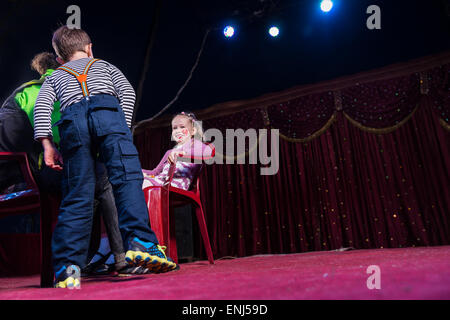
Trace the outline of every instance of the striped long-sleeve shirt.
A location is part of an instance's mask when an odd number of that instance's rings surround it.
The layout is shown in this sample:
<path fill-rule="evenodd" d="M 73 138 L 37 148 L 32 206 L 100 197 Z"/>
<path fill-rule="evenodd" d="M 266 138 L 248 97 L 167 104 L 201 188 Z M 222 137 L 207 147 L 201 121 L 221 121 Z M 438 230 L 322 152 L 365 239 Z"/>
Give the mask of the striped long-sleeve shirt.
<path fill-rule="evenodd" d="M 62 70 L 56 70 L 51 76 L 47 77 L 42 86 L 36 101 L 34 111 L 35 139 L 52 136 L 51 117 L 54 101 L 60 101 L 60 110 L 62 114 L 67 107 L 82 100 L 83 94 L 79 83 L 75 77 L 67 72 Z M 111 64 L 103 60 L 99 60 L 92 65 L 90 69 L 86 80 L 90 95 L 103 94 L 108 94 L 117 97 L 123 110 L 127 124 L 130 128 L 136 96 L 133 88 L 129 82 L 120 70 Z M 71 61 L 63 65 L 76 71 L 81 74 L 91 58 L 84 58 Z"/>

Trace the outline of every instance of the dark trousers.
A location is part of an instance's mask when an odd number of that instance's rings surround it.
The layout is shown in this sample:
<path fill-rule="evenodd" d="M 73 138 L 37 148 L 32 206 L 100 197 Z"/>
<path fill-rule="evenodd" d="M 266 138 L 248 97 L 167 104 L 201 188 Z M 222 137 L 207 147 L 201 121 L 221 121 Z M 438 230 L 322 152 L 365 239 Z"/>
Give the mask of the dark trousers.
<path fill-rule="evenodd" d="M 132 135 L 126 124 L 123 112 L 116 98 L 108 95 L 97 95 L 85 98 L 81 101 L 68 107 L 62 114 L 59 127 L 63 160 L 62 201 L 58 218 L 58 222 L 53 233 L 52 246 L 54 271 L 58 271 L 64 265 L 73 264 L 84 266 L 86 260 L 92 225 L 95 185 L 95 157 L 98 152 L 100 159 L 106 166 L 110 183 L 113 189 L 118 214 L 119 226 L 125 247 L 134 236 L 144 241 L 158 243 L 155 234 L 151 229 L 148 217 L 148 212 L 142 188 L 143 177 L 137 151 L 132 141 Z"/>
<path fill-rule="evenodd" d="M 118 214 L 116 209 L 112 187 L 109 182 L 105 165 L 99 161 L 95 161 L 95 168 L 96 182 L 95 189 L 92 230 L 87 259 L 86 264 L 90 261 L 99 249 L 101 238 L 101 217 L 105 226 L 111 251 L 115 258 L 117 264 L 120 257 L 125 254 L 123 243 L 118 224 Z M 62 172 L 51 169 L 43 164 L 43 168 L 37 173 L 37 181 L 40 191 L 55 194 L 60 194 L 61 190 Z"/>
<path fill-rule="evenodd" d="M 101 239 L 101 217 L 103 220 L 108 238 L 109 245 L 117 265 L 119 262 L 119 256 L 125 254 L 122 237 L 119 229 L 118 216 L 114 198 L 112 186 L 109 182 L 105 165 L 100 162 L 96 162 L 96 182 L 94 204 L 94 214 L 90 245 L 88 253 L 87 262 L 90 262 L 97 252 L 99 248 Z"/>

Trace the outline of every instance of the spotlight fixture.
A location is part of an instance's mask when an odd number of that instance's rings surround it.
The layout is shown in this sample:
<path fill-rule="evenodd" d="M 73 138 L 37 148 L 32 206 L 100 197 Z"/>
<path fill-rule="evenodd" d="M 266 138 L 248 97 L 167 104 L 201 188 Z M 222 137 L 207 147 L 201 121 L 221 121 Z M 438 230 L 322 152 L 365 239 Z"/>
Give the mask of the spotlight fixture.
<path fill-rule="evenodd" d="M 279 34 L 279 28 L 275 26 L 271 26 L 273 27 L 270 27 L 269 32 L 269 34 L 273 37 L 277 37 Z"/>
<path fill-rule="evenodd" d="M 323 12 L 328 12 L 332 9 L 333 5 L 333 2 L 330 0 L 323 0 L 322 2 L 321 0 L 320 7 Z"/>
<path fill-rule="evenodd" d="M 235 31 L 233 27 L 231 26 L 227 26 L 223 29 L 223 33 L 226 38 L 230 38 L 234 36 Z"/>

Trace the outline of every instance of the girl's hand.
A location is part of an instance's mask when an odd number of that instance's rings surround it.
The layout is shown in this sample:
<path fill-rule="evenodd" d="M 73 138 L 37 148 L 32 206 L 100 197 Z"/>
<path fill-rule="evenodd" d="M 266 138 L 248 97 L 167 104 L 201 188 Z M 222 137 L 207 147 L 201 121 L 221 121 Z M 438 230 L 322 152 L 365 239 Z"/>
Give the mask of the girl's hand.
<path fill-rule="evenodd" d="M 175 150 L 171 152 L 168 157 L 168 160 L 171 164 L 176 163 L 177 157 L 179 156 L 181 157 L 185 155 L 187 153 L 183 151 L 177 151 Z"/>
<path fill-rule="evenodd" d="M 152 174 L 146 173 L 144 170 L 143 173 L 144 177 L 152 178 L 156 177 Z"/>

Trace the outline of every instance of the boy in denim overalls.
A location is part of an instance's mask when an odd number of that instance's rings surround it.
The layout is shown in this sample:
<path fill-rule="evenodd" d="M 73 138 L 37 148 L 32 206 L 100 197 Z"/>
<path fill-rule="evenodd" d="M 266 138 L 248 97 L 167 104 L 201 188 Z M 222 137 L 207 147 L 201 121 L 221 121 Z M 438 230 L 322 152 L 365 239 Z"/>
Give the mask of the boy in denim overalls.
<path fill-rule="evenodd" d="M 44 83 L 37 99 L 34 113 L 35 127 L 35 139 L 41 140 L 44 150 L 44 159 L 46 164 L 53 169 L 63 171 L 62 191 L 63 195 L 57 224 L 54 231 L 52 242 L 53 264 L 55 272 L 55 287 L 80 288 L 80 268 L 85 264 L 92 222 L 95 180 L 95 158 L 98 154 L 101 161 L 105 163 L 113 189 L 119 216 L 119 225 L 126 250 L 126 261 L 133 266 L 141 265 L 155 272 L 164 272 L 176 269 L 177 265 L 165 254 L 149 224 L 148 211 L 142 189 L 143 177 L 137 151 L 132 141 L 132 137 L 124 112 L 132 113 L 135 96 L 134 91 L 129 83 L 118 69 L 102 60 L 93 59 L 91 40 L 82 29 L 70 29 L 63 25 L 54 33 L 52 43 L 61 65 Z M 59 123 L 61 142 L 61 155 L 52 143 L 50 126 L 47 116 L 51 112 L 54 99 L 61 101 L 61 119 Z"/>

